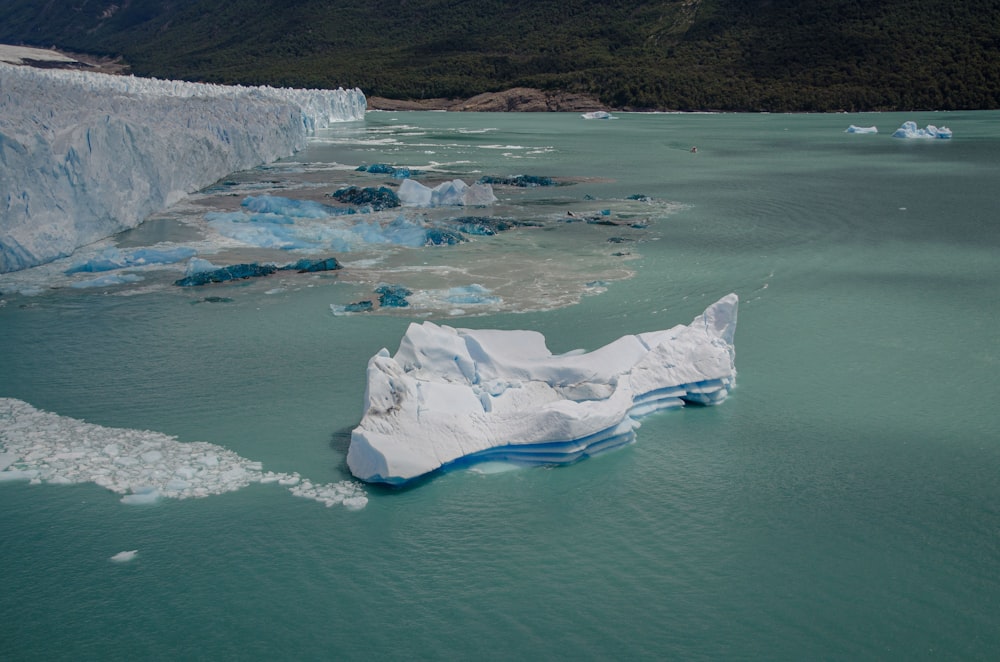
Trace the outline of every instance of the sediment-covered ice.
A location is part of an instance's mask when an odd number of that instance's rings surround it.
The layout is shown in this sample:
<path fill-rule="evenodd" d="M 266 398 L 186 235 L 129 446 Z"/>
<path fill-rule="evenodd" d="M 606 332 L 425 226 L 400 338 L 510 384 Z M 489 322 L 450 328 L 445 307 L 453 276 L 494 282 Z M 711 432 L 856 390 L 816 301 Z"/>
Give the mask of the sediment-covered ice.
<path fill-rule="evenodd" d="M 237 490 L 254 483 L 280 483 L 295 495 L 316 500 L 328 506 L 342 505 L 350 509 L 364 508 L 368 496 L 355 480 L 319 485 L 297 475 L 264 471 L 260 462 L 250 460 L 220 446 L 205 442 L 180 442 L 174 437 L 151 431 L 105 427 L 39 410 L 18 399 L 0 398 L 0 482 L 26 480 L 36 484 L 70 484 L 92 482 L 120 495 L 123 503 L 137 505 L 154 503 L 163 498 L 182 498 L 203 497 Z"/>
<path fill-rule="evenodd" d="M 410 325 L 394 357 L 384 348 L 369 360 L 363 419 L 353 431 L 347 462 L 354 475 L 364 481 L 401 484 L 443 467 L 489 461 L 563 465 L 633 441 L 638 417 L 663 409 L 692 403 L 709 405 L 722 402 L 735 383 L 734 342 L 738 300 L 733 293 L 713 304 L 689 325 L 623 337 L 595 351 L 552 355 L 539 332 L 457 329 L 428 322 Z"/>
<path fill-rule="evenodd" d="M 919 128 L 915 122 L 911 121 L 906 121 L 893 133 L 893 137 L 899 138 L 936 139 L 948 139 L 952 138 L 952 131 L 946 127 L 939 127 L 928 124 L 926 128 Z"/>
<path fill-rule="evenodd" d="M 0 273 L 19 270 L 69 255 L 79 247 L 138 225 L 144 218 L 233 172 L 276 160 L 302 148 L 310 132 L 335 122 L 364 119 L 366 99 L 360 90 L 305 90 L 211 85 L 62 70 L 44 70 L 0 63 L 0 179 L 4 184 L 0 200 Z"/>

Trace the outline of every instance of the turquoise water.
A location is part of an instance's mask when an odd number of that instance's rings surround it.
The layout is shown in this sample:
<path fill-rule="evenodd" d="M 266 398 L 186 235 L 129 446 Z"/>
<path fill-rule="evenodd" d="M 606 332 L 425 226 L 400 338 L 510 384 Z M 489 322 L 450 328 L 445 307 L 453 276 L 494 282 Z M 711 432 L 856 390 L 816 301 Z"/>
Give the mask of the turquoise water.
<path fill-rule="evenodd" d="M 287 163 L 234 177 L 247 187 L 280 186 L 282 195 L 306 197 L 358 179 L 353 166 L 380 161 L 430 170 L 426 180 L 520 173 L 554 176 L 572 185 L 532 190 L 495 189 L 505 213 L 546 224 L 462 246 L 346 254 L 343 275 L 217 286 L 210 293 L 232 301 L 211 303 L 152 272 L 133 288 L 75 290 L 33 274 L 38 293 L 17 294 L 22 281 L 2 280 L 0 396 L 94 425 L 155 432 L 219 445 L 274 470 L 329 484 L 350 479 L 344 463 L 350 429 L 360 420 L 366 360 L 383 346 L 394 351 L 409 321 L 420 318 L 469 327 L 537 329 L 553 351 L 593 349 L 622 335 L 685 323 L 730 290 L 740 295 L 736 390 L 721 407 L 667 411 L 644 420 L 634 445 L 566 468 L 443 474 L 404 491 L 366 486 L 367 506 L 359 511 L 292 496 L 278 484 L 257 484 L 224 494 L 131 507 L 100 486 L 0 483 L 0 556 L 6 569 L 0 607 L 4 659 L 992 659 L 1000 647 L 1000 416 L 997 412 L 998 321 L 1000 113 L 924 113 L 856 115 L 624 115 L 613 121 L 588 121 L 571 114 L 370 113 L 365 123 L 329 131 Z M 329 305 L 356 300 L 382 279 L 425 288 L 484 281 L 505 294 L 503 307 L 459 311 L 444 306 L 390 314 L 334 316 Z M 222 199 L 205 196 L 124 238 L 119 245 L 202 239 L 199 218 Z M 905 119 L 951 127 L 952 141 L 902 141 L 889 136 Z M 563 223 L 566 213 L 608 208 L 615 219 L 648 219 L 647 229 Z M 227 246 L 214 258 L 265 255 L 261 250 Z M 844 134 L 848 124 L 879 126 L 879 135 Z M 656 199 L 648 208 L 624 200 L 634 193 Z M 139 550 L 127 564 L 108 561 L 123 550 Z"/>

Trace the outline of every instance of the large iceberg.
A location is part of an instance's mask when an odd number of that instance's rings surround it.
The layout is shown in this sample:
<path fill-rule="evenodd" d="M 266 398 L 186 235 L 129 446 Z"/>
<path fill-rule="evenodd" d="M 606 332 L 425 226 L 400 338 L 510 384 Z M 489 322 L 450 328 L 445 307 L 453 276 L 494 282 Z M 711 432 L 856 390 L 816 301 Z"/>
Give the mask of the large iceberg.
<path fill-rule="evenodd" d="M 226 174 L 276 160 L 303 148 L 308 134 L 336 122 L 364 119 L 366 100 L 361 90 L 303 90 L 199 84 L 64 70 L 47 70 L 0 64 L 0 273 L 24 269 L 71 254 L 76 248 L 138 225 L 145 217 L 214 182 Z"/>
<path fill-rule="evenodd" d="M 623 337 L 595 351 L 552 355 L 540 333 L 527 331 L 457 329 L 428 322 L 410 325 L 394 357 L 384 348 L 369 360 L 363 419 L 353 431 L 347 460 L 351 472 L 360 480 L 400 485 L 441 468 L 490 461 L 536 464 L 566 464 L 633 441 L 637 418 L 655 411 L 691 403 L 710 405 L 723 402 L 735 382 L 734 345 L 738 298 L 731 293 L 709 307 L 689 325 Z"/>

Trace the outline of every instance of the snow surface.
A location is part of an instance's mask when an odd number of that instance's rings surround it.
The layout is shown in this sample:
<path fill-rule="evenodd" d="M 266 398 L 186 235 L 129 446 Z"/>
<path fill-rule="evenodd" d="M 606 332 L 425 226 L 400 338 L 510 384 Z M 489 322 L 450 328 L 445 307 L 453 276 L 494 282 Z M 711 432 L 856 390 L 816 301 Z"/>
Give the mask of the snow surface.
<path fill-rule="evenodd" d="M 531 331 L 457 329 L 428 322 L 410 325 L 394 357 L 384 348 L 369 360 L 363 419 L 353 431 L 347 461 L 352 474 L 363 481 L 402 484 L 445 466 L 492 461 L 538 464 L 566 464 L 634 441 L 636 418 L 664 408 L 680 407 L 686 403 L 715 404 L 722 402 L 735 383 L 734 345 L 738 300 L 733 293 L 713 304 L 689 325 L 623 337 L 595 351 L 551 355 L 541 334 Z"/>
<path fill-rule="evenodd" d="M 174 437 L 151 431 L 105 427 L 39 410 L 24 401 L 0 397 L 0 483 L 11 481 L 28 481 L 33 484 L 71 484 L 91 482 L 120 495 L 122 503 L 133 505 L 153 504 L 165 498 L 198 498 L 237 490 L 254 483 L 277 483 L 287 488 L 293 495 L 315 500 L 327 506 L 340 505 L 354 510 L 364 508 L 368 499 L 361 485 L 351 480 L 328 484 L 315 484 L 296 473 L 276 473 L 263 470 L 261 463 L 244 458 L 220 446 L 205 442 L 180 442 Z"/>
<path fill-rule="evenodd" d="M 946 127 L 939 127 L 928 124 L 926 128 L 922 129 L 918 128 L 916 123 L 912 121 L 905 121 L 902 126 L 893 133 L 893 137 L 911 139 L 915 138 L 920 139 L 948 139 L 952 138 L 952 131 Z"/>
<path fill-rule="evenodd" d="M 232 172 L 261 165 L 301 150 L 309 133 L 337 122 L 363 119 L 367 100 L 360 90 L 300 90 L 263 87 L 222 86 L 73 71 L 39 69 L 0 64 L 0 273 L 19 270 L 69 255 L 79 247 L 138 225 L 143 219 Z"/>

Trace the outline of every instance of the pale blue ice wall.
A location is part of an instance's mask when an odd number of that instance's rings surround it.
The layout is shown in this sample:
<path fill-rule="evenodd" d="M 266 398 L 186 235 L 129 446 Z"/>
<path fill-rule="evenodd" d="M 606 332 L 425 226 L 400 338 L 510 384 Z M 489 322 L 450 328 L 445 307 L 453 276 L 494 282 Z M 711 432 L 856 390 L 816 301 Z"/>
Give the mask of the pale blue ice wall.
<path fill-rule="evenodd" d="M 361 90 L 294 90 L 260 87 L 220 86 L 69 71 L 43 70 L 0 64 L 0 273 L 27 268 L 71 254 L 76 248 L 138 225 L 144 218 L 234 171 L 253 167 L 291 154 L 303 147 L 309 132 L 336 122 L 364 119 L 366 100 Z"/>

